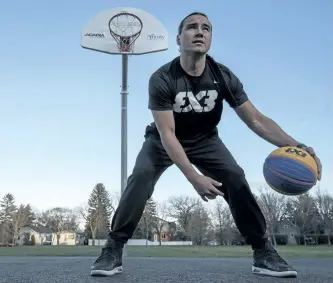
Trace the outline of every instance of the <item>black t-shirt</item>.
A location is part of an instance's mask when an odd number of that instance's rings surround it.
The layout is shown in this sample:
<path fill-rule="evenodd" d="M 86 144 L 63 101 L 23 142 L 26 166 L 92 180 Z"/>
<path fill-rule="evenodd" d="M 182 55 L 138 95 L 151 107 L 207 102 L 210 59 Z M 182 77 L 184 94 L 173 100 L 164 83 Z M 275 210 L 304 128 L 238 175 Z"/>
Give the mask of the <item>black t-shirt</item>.
<path fill-rule="evenodd" d="M 231 97 L 225 84 L 216 77 L 216 73 L 209 63 L 207 58 L 205 69 L 201 76 L 195 77 L 189 75 L 181 68 L 179 56 L 161 67 L 151 75 L 149 82 L 149 109 L 159 111 L 173 110 L 175 122 L 175 134 L 179 140 L 195 140 L 205 136 L 213 131 L 220 121 L 223 108 L 223 100 L 226 100 L 232 108 L 238 107 L 248 99 L 242 84 L 239 80 L 228 68 L 221 64 L 219 64 L 222 70 L 228 86 L 234 98 Z M 151 130 L 158 134 L 155 123 L 151 123 Z"/>

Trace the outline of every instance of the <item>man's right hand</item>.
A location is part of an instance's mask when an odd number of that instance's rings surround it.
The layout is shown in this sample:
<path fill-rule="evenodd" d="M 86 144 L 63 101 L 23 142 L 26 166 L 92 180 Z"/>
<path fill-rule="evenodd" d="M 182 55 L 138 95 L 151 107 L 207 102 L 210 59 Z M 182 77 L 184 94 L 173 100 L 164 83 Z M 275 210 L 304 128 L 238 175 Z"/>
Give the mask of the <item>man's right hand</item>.
<path fill-rule="evenodd" d="M 208 199 L 215 199 L 217 195 L 224 196 L 224 194 L 217 188 L 215 187 L 220 187 L 223 185 L 222 184 L 216 181 L 209 177 L 208 177 L 198 174 L 190 180 L 191 183 L 195 189 L 204 201 L 208 202 Z"/>

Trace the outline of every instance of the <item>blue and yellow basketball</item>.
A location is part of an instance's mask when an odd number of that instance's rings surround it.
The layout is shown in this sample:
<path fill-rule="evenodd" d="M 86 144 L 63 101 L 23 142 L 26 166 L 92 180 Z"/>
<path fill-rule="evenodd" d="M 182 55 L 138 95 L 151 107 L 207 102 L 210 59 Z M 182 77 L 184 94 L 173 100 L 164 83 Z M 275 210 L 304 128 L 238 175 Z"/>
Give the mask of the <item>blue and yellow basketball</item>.
<path fill-rule="evenodd" d="M 302 149 L 295 147 L 283 147 L 275 150 L 267 157 L 264 163 L 263 170 L 264 177 L 269 186 L 276 191 L 285 195 L 300 195 L 305 193 L 311 189 L 316 184 L 318 173 L 317 165 L 313 157 L 309 153 Z"/>

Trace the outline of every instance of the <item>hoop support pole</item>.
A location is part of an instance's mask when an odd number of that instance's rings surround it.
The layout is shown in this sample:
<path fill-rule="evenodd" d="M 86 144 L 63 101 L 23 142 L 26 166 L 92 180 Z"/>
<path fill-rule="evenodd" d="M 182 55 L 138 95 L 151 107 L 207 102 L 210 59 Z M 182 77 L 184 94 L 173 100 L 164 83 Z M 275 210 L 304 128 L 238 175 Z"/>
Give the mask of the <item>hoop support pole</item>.
<path fill-rule="evenodd" d="M 123 194 L 127 184 L 127 108 L 128 86 L 128 54 L 122 54 L 122 75 L 121 98 L 121 194 Z M 127 245 L 124 245 L 123 256 L 127 256 Z"/>

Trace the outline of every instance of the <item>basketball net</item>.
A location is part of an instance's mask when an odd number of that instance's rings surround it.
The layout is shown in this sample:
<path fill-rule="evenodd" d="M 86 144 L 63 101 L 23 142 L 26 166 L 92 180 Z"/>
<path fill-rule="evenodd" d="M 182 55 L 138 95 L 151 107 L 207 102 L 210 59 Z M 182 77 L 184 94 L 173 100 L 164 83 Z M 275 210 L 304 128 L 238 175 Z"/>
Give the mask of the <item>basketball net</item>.
<path fill-rule="evenodd" d="M 117 43 L 118 47 L 120 53 L 131 53 L 133 50 L 134 44 L 136 40 L 140 35 L 142 30 L 142 22 L 136 15 L 126 12 L 117 14 L 110 19 L 109 24 L 110 33 Z"/>

